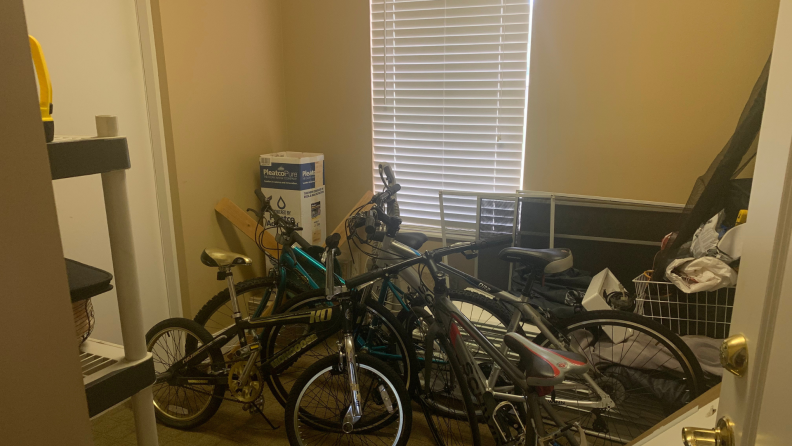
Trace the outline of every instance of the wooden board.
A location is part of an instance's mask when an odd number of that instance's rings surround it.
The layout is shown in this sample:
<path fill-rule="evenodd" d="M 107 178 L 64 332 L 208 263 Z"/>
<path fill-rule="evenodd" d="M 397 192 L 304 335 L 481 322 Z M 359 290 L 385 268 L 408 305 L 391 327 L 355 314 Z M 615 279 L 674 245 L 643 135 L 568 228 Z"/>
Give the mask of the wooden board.
<path fill-rule="evenodd" d="M 226 218 L 236 227 L 252 240 L 256 241 L 257 229 L 257 221 L 246 212 L 239 207 L 228 198 L 224 198 L 216 205 L 215 210 Z M 267 252 L 277 258 L 279 255 L 279 251 L 275 249 L 279 246 L 271 233 L 264 231 L 262 242 Z M 260 236 L 263 229 L 259 225 L 258 230 Z"/>
<path fill-rule="evenodd" d="M 247 213 L 229 199 L 224 197 L 215 207 L 215 210 L 226 218 L 236 227 L 252 240 L 256 241 L 257 222 Z M 354 210 L 369 202 L 373 196 L 373 192 L 367 191 L 350 210 L 343 219 L 337 226 L 333 232 L 327 233 L 329 235 L 336 232 L 343 236 L 338 247 L 342 247 L 346 242 L 344 225 Z M 280 252 L 274 249 L 278 245 L 272 234 L 268 232 L 264 232 L 263 239 L 263 245 L 267 248 L 267 252 L 277 258 Z M 259 234 L 262 227 L 258 227 Z"/>

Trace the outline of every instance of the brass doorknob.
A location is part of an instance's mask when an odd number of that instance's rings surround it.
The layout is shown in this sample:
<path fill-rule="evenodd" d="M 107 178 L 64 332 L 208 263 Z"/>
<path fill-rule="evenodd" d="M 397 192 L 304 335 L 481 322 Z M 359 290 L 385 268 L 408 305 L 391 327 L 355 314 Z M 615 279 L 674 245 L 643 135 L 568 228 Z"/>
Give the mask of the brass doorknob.
<path fill-rule="evenodd" d="M 733 374 L 739 377 L 744 376 L 748 367 L 748 356 L 747 339 L 741 334 L 731 336 L 723 341 L 720 348 L 720 361 L 723 368 Z"/>
<path fill-rule="evenodd" d="M 705 429 L 686 427 L 682 430 L 683 441 L 685 446 L 735 446 L 733 424 L 727 417 L 722 417 L 718 422 L 714 429 Z"/>

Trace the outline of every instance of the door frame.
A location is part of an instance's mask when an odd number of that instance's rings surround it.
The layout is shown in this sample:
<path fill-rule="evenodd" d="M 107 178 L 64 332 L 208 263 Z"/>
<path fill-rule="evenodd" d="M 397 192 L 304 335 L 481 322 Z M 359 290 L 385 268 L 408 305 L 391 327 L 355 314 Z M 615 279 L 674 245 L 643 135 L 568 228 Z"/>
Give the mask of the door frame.
<path fill-rule="evenodd" d="M 146 105 L 148 117 L 150 139 L 155 176 L 155 185 L 165 278 L 169 313 L 170 317 L 181 317 L 183 312 L 176 244 L 176 237 L 166 149 L 161 95 L 154 35 L 151 0 L 134 0 L 135 4 L 145 85 Z"/>

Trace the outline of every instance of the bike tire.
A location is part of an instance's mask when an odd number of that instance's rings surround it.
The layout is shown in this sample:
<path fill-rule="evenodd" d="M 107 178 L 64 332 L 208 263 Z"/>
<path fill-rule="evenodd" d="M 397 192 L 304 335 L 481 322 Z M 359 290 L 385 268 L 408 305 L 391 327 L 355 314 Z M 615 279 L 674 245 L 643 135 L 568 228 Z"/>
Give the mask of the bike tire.
<path fill-rule="evenodd" d="M 458 359 L 454 353 L 448 339 L 441 334 L 436 340 L 435 350 L 439 347 L 442 352 L 453 352 L 444 356 L 448 362 L 442 361 L 432 367 L 432 375 L 427 380 L 432 384 L 425 386 L 426 379 L 422 379 L 424 385 L 417 392 L 419 402 L 422 406 L 425 418 L 435 441 L 439 446 L 458 446 L 469 445 L 478 446 L 482 445 L 477 414 L 466 379 Z M 455 405 L 453 409 L 448 408 L 449 404 Z M 430 327 L 432 321 L 425 321 Z M 424 376 L 425 370 L 419 375 Z M 439 352 L 435 351 L 434 356 Z"/>
<path fill-rule="evenodd" d="M 365 302 L 368 313 L 380 318 L 386 329 L 382 332 L 386 333 L 391 345 L 394 349 L 392 355 L 398 357 L 386 362 L 397 371 L 409 392 L 413 389 L 417 380 L 418 366 L 414 348 L 406 331 L 393 314 L 376 301 L 369 300 Z M 300 358 L 279 375 L 271 375 L 268 380 L 268 384 L 273 395 L 281 405 L 286 406 L 293 381 L 289 382 L 289 377 L 299 376 L 307 366 L 304 361 L 300 364 Z M 333 306 L 332 302 L 326 300 L 324 288 L 304 293 L 281 305 L 273 314 L 279 314 L 322 306 Z M 279 351 L 276 344 L 287 345 L 289 341 L 279 341 L 278 337 L 282 335 L 282 328 L 287 326 L 294 330 L 300 330 L 300 324 L 290 324 L 265 329 L 262 333 L 261 338 L 264 349 L 263 358 L 269 357 Z M 337 346 L 323 343 L 303 355 L 304 359 L 317 359 L 337 352 Z"/>
<path fill-rule="evenodd" d="M 230 290 L 226 288 L 215 295 L 199 310 L 193 320 L 206 328 L 211 333 L 225 328 L 233 322 L 232 311 L 230 307 Z M 277 293 L 278 279 L 271 277 L 258 277 L 235 284 L 235 290 L 239 299 L 249 293 L 254 293 L 259 290 L 273 289 Z M 287 292 L 291 293 L 295 296 L 308 290 L 306 284 L 288 276 L 286 283 Z M 243 318 L 250 317 L 252 312 L 247 302 L 240 302 L 240 310 Z M 211 322 L 218 318 L 216 323 Z"/>
<path fill-rule="evenodd" d="M 310 391 L 311 386 L 328 374 L 342 377 L 341 381 L 348 377 L 346 373 L 338 370 L 339 359 L 337 354 L 328 356 L 314 363 L 303 372 L 295 383 L 286 405 L 286 430 L 290 445 L 308 445 L 304 438 L 311 429 L 317 429 L 322 440 L 329 440 L 333 444 L 369 444 L 364 438 L 361 442 L 359 435 L 373 434 L 378 443 L 382 443 L 386 432 L 394 423 L 394 419 L 398 418 L 394 440 L 386 442 L 396 446 L 407 445 L 412 427 L 412 409 L 408 392 L 398 374 L 387 364 L 365 353 L 359 353 L 357 357 L 359 382 L 364 411 L 360 422 L 367 427 L 358 431 L 354 430 L 349 434 L 342 433 L 339 421 L 343 420 L 344 411 L 349 404 L 336 404 L 332 407 L 327 398 L 317 398 L 313 395 L 317 390 Z M 378 383 L 388 394 L 394 413 L 389 415 L 387 411 L 374 417 L 385 422 L 381 424 L 368 424 L 367 413 L 383 403 L 384 399 L 377 400 L 377 394 L 371 391 L 374 387 L 362 382 L 367 374 L 377 380 L 371 383 Z M 311 400 L 329 404 L 320 410 L 324 416 L 331 415 L 318 429 L 314 423 L 304 423 L 308 410 L 301 405 L 307 393 Z M 324 390 L 340 389 L 341 394 L 345 390 L 342 384 L 319 386 Z M 310 445 L 327 443 L 315 443 L 311 440 Z"/>
<path fill-rule="evenodd" d="M 586 356 L 592 367 L 591 376 L 615 401 L 619 401 L 614 409 L 575 409 L 578 413 L 587 412 L 578 419 L 596 446 L 622 444 L 635 438 L 678 409 L 701 394 L 705 389 L 703 372 L 694 354 L 679 336 L 664 326 L 638 314 L 612 310 L 582 312 L 570 318 L 557 321 L 551 329 L 558 332 Z M 643 364 L 635 364 L 636 359 L 649 355 L 644 346 L 640 352 L 627 353 L 630 349 L 653 344 L 664 348 L 678 363 L 681 371 L 671 373 L 660 367 L 653 370 L 643 370 L 658 353 L 645 360 Z M 664 405 L 651 389 L 639 389 L 635 384 L 643 376 L 649 376 L 656 381 L 671 376 L 665 383 L 675 383 L 677 391 L 681 395 L 678 402 Z M 618 339 L 620 329 L 632 329 L 632 340 L 628 338 L 620 343 L 613 343 L 614 336 Z M 534 340 L 539 346 L 552 347 L 547 339 L 541 333 Z M 607 359 L 608 345 L 613 345 L 610 351 L 620 351 L 620 357 L 617 361 L 614 355 Z M 565 416 L 570 415 L 562 405 L 555 411 Z M 637 355 L 627 366 L 623 364 L 630 355 Z M 554 398 L 562 399 L 566 396 L 556 391 Z M 663 365 L 673 365 L 667 360 Z"/>
<path fill-rule="evenodd" d="M 166 426 L 182 430 L 192 429 L 205 423 L 216 413 L 221 404 L 228 385 L 219 384 L 212 386 L 200 386 L 202 391 L 198 392 L 178 386 L 171 386 L 166 382 L 154 382 L 153 389 L 156 419 Z M 155 373 L 159 375 L 169 369 L 170 365 L 188 354 L 199 343 L 205 345 L 213 340 L 212 335 L 200 325 L 192 320 L 184 318 L 171 318 L 160 322 L 151 328 L 146 335 L 147 350 L 153 354 L 154 358 Z M 171 339 L 180 344 L 182 339 L 181 334 L 177 342 L 175 334 L 178 330 L 192 335 L 194 343 L 185 343 L 184 355 L 175 355 L 176 349 L 171 346 L 163 347 L 163 356 L 154 349 L 159 345 L 158 341 L 168 334 Z M 215 372 L 222 370 L 224 362 L 223 356 L 219 348 L 213 347 L 207 350 L 210 363 L 206 365 Z M 187 406 L 203 399 L 207 400 L 195 415 L 182 417 L 176 415 L 187 415 L 182 412 L 191 410 Z M 178 403 L 172 399 L 179 397 L 181 391 L 186 396 Z M 194 394 L 191 400 L 187 393 Z"/>

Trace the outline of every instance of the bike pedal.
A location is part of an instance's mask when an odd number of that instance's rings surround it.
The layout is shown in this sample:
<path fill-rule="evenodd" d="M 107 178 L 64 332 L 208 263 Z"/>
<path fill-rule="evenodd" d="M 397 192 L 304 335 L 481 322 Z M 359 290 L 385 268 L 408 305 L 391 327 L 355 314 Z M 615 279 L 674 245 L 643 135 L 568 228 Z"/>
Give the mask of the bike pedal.
<path fill-rule="evenodd" d="M 525 427 L 517 412 L 516 408 L 508 401 L 503 401 L 496 405 L 493 411 L 492 418 L 498 430 L 502 441 L 507 444 L 521 445 L 525 444 L 526 432 Z"/>
<path fill-rule="evenodd" d="M 391 400 L 384 385 L 380 384 L 378 389 L 382 403 L 386 408 L 389 413 L 394 413 L 393 405 Z"/>
<path fill-rule="evenodd" d="M 571 425 L 567 425 L 547 435 L 538 438 L 539 444 L 548 443 L 554 446 L 559 444 L 555 440 L 561 437 L 567 431 L 571 429 L 575 428 L 579 434 L 579 446 L 588 446 L 587 438 L 584 431 L 578 422 L 576 422 Z"/>

